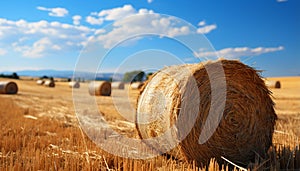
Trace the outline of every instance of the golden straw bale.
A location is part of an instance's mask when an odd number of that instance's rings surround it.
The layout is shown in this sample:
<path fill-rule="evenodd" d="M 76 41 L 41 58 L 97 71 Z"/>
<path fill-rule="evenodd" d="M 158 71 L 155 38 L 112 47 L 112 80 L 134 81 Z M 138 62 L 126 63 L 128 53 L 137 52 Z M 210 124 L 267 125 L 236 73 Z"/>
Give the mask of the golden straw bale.
<path fill-rule="evenodd" d="M 280 89 L 281 88 L 281 84 L 280 81 L 266 80 L 265 79 L 265 83 L 268 88 L 275 88 Z"/>
<path fill-rule="evenodd" d="M 54 88 L 55 87 L 55 83 L 54 80 L 47 80 L 44 82 L 44 86 Z"/>
<path fill-rule="evenodd" d="M 90 95 L 101 96 L 110 96 L 111 94 L 111 83 L 107 81 L 94 81 L 89 84 L 89 93 Z"/>
<path fill-rule="evenodd" d="M 70 82 L 69 83 L 69 87 L 72 88 L 80 88 L 80 83 L 77 81 L 72 81 Z"/>
<path fill-rule="evenodd" d="M 112 82 L 112 86 L 111 84 L 112 88 L 113 89 L 124 89 L 125 87 L 125 83 L 123 82 Z"/>
<path fill-rule="evenodd" d="M 134 90 L 137 90 L 142 88 L 144 84 L 143 82 L 134 82 L 130 84 L 130 88 Z"/>
<path fill-rule="evenodd" d="M 18 87 L 16 83 L 11 81 L 7 81 L 9 82 L 0 82 L 0 94 L 17 94 L 18 90 Z"/>
<path fill-rule="evenodd" d="M 266 87 L 264 82 L 256 70 L 238 61 L 232 60 L 219 60 L 205 63 L 185 65 L 173 66 L 165 68 L 154 75 L 146 84 L 141 91 L 137 106 L 136 125 L 140 136 L 149 146 L 162 153 L 166 153 L 179 159 L 183 159 L 189 161 L 196 161 L 196 164 L 201 167 L 207 165 L 211 158 L 216 158 L 217 161 L 222 161 L 222 157 L 234 162 L 239 165 L 246 166 L 258 156 L 265 158 L 268 150 L 272 143 L 272 139 L 275 123 L 277 116 L 274 110 L 274 104 L 270 96 L 270 92 Z M 211 135 L 207 137 L 207 141 L 199 142 L 200 134 L 208 135 L 209 131 L 205 132 L 204 128 L 209 116 L 210 110 L 218 112 L 216 116 L 220 116 L 218 123 L 218 117 L 212 118 L 210 123 L 216 123 L 216 128 Z M 224 100 L 219 96 L 213 97 L 212 90 L 217 91 L 222 89 L 221 80 L 225 80 L 225 88 L 223 94 L 227 95 Z M 217 73 L 221 70 L 215 69 L 221 66 L 224 75 Z M 219 107 L 224 102 L 224 108 L 220 113 Z M 185 74 L 184 70 L 188 70 L 190 74 Z M 194 80 L 195 87 L 191 86 Z M 211 109 L 212 105 L 216 108 Z M 173 150 L 166 151 L 168 148 Z M 188 128 L 190 124 L 192 128 Z"/>
<path fill-rule="evenodd" d="M 37 80 L 36 83 L 38 85 L 43 85 L 45 81 L 43 80 Z"/>

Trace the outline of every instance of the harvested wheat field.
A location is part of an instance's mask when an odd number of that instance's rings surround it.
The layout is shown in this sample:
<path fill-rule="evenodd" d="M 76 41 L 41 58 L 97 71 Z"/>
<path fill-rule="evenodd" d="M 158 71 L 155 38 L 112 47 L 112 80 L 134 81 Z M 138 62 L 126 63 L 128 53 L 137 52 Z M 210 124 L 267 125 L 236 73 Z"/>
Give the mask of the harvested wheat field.
<path fill-rule="evenodd" d="M 17 95 L 12 95 L 0 94 L 0 170 L 195 170 L 199 169 L 194 161 L 189 163 L 174 158 L 168 155 L 163 155 L 145 160 L 132 159 L 115 156 L 104 151 L 92 142 L 80 129 L 73 105 L 72 92 L 67 82 L 55 82 L 55 89 L 37 85 L 35 81 L 0 79 L 0 81 L 13 81 L 17 84 L 19 89 Z M 300 170 L 300 153 L 299 149 L 300 139 L 300 77 L 283 77 L 281 78 L 267 78 L 271 80 L 279 80 L 281 84 L 281 89 L 271 88 L 272 98 L 275 103 L 275 110 L 278 116 L 273 136 L 273 144 L 268 152 L 268 157 L 262 161 L 259 161 L 259 155 L 256 162 L 250 164 L 247 169 L 254 168 L 261 170 L 287 170 L 289 169 Z M 111 96 L 96 96 L 95 98 L 104 117 L 111 127 L 120 134 L 135 138 L 139 138 L 136 128 L 134 123 L 129 122 L 122 116 L 118 113 L 119 109 L 114 106 L 113 99 L 118 100 L 119 108 L 122 108 L 123 102 L 129 99 L 129 103 L 135 108 L 140 91 L 131 89 L 127 84 L 124 90 L 119 89 L 113 90 Z M 223 158 L 225 165 L 220 165 L 212 159 L 207 167 L 208 170 L 217 170 L 221 169 L 226 170 L 240 170 L 229 164 L 231 161 L 226 162 L 227 158 Z M 135 119 L 135 114 L 132 109 L 127 109 L 125 102 L 122 111 L 126 118 Z M 81 83 L 80 88 L 84 87 L 88 87 L 88 83 Z"/>

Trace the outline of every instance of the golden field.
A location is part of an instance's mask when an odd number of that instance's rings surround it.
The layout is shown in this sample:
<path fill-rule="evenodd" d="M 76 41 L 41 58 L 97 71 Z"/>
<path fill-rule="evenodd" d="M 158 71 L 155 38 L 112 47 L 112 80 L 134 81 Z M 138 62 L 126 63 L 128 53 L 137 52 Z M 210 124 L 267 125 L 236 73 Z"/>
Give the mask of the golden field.
<path fill-rule="evenodd" d="M 22 79 L 24 80 L 10 80 L 18 83 L 19 91 L 17 95 L 6 95 L 0 94 L 0 170 L 196 170 L 198 169 L 194 164 L 167 158 L 166 156 L 159 156 L 155 158 L 147 160 L 135 160 L 118 157 L 110 154 L 102 150 L 93 143 L 80 129 L 75 113 L 72 96 L 72 89 L 68 87 L 68 82 L 56 82 L 56 87 L 52 88 L 36 85 L 35 81 Z M 259 170 L 269 169 L 274 170 L 300 169 L 300 153 L 299 149 L 300 139 L 300 77 L 281 77 L 279 78 L 267 78 L 270 80 L 279 80 L 281 83 L 281 89 L 270 89 L 273 93 L 273 99 L 275 103 L 275 108 L 278 118 L 274 134 L 273 145 L 269 153 L 269 159 L 259 164 L 255 163 L 253 167 Z M 98 96 L 96 99 L 105 118 L 115 130 L 130 137 L 138 137 L 134 124 L 126 122 L 124 118 L 120 115 L 114 105 L 112 97 L 104 97 Z M 123 90 L 112 90 L 112 96 L 118 98 L 126 98 L 129 93 L 129 100 L 132 106 L 136 106 L 136 99 L 139 93 L 138 90 L 129 90 L 128 87 Z M 134 118 L 134 113 L 130 110 L 124 110 L 127 118 Z M 221 167 L 212 161 L 209 170 L 217 170 Z M 87 86 L 87 83 L 81 83 L 81 86 Z M 4 79 L 0 78 L 0 81 L 6 81 L 9 79 Z M 224 170 L 229 169 L 224 166 Z"/>

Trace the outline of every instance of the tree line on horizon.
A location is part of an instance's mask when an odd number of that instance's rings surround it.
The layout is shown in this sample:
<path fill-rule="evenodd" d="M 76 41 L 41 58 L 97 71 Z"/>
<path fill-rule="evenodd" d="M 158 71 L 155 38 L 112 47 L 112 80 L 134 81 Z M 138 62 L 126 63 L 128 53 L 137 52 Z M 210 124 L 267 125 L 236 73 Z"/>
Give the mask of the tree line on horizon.
<path fill-rule="evenodd" d="M 16 72 L 11 73 L 13 74 L 0 74 L 0 77 L 3 78 L 7 78 L 16 79 L 20 79 L 20 78 Z"/>
<path fill-rule="evenodd" d="M 131 82 L 142 82 L 148 79 L 153 73 L 150 73 L 152 72 L 146 74 L 144 71 L 139 70 L 135 70 L 135 71 L 126 72 L 123 77 L 123 80 L 122 81 L 127 83 L 129 82 L 133 83 Z"/>

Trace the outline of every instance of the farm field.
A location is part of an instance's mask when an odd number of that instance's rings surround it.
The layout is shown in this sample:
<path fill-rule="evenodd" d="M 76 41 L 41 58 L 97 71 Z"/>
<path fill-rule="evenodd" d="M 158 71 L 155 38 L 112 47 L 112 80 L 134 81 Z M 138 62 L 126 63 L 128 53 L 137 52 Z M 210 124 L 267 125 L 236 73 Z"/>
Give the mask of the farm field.
<path fill-rule="evenodd" d="M 0 95 L 0 170 L 197 170 L 195 164 L 168 158 L 165 156 L 159 156 L 155 158 L 146 160 L 135 160 L 118 157 L 108 153 L 102 150 L 90 140 L 80 129 L 73 104 L 72 91 L 67 82 L 56 82 L 56 87 L 52 88 L 36 85 L 36 82 L 31 80 L 13 80 L 19 85 L 19 91 L 17 95 Z M 272 165 L 271 169 L 300 169 L 300 153 L 299 149 L 300 139 L 300 77 L 281 77 L 277 78 L 267 78 L 270 80 L 279 80 L 281 83 L 281 89 L 270 89 L 273 94 L 273 99 L 275 103 L 275 108 L 278 118 L 273 138 L 273 142 L 274 146 L 270 149 L 270 159 L 259 164 L 253 164 L 255 168 L 263 170 Z M 139 94 L 139 90 L 130 90 L 126 84 L 125 90 L 112 90 L 112 97 L 104 96 L 96 97 L 99 109 L 113 129 L 122 134 L 132 137 L 138 137 L 134 124 L 127 121 L 124 117 L 119 114 L 117 109 L 114 104 L 113 97 L 121 101 L 128 99 L 133 109 L 136 104 L 136 100 Z M 118 107 L 122 109 L 122 112 L 127 118 L 134 119 L 134 111 L 124 103 L 120 103 Z M 211 170 L 218 170 L 220 166 L 212 161 L 208 169 Z M 88 86 L 88 83 L 82 83 L 81 86 Z M 0 81 L 9 80 L 0 78 Z M 224 170 L 229 169 L 224 166 Z"/>

